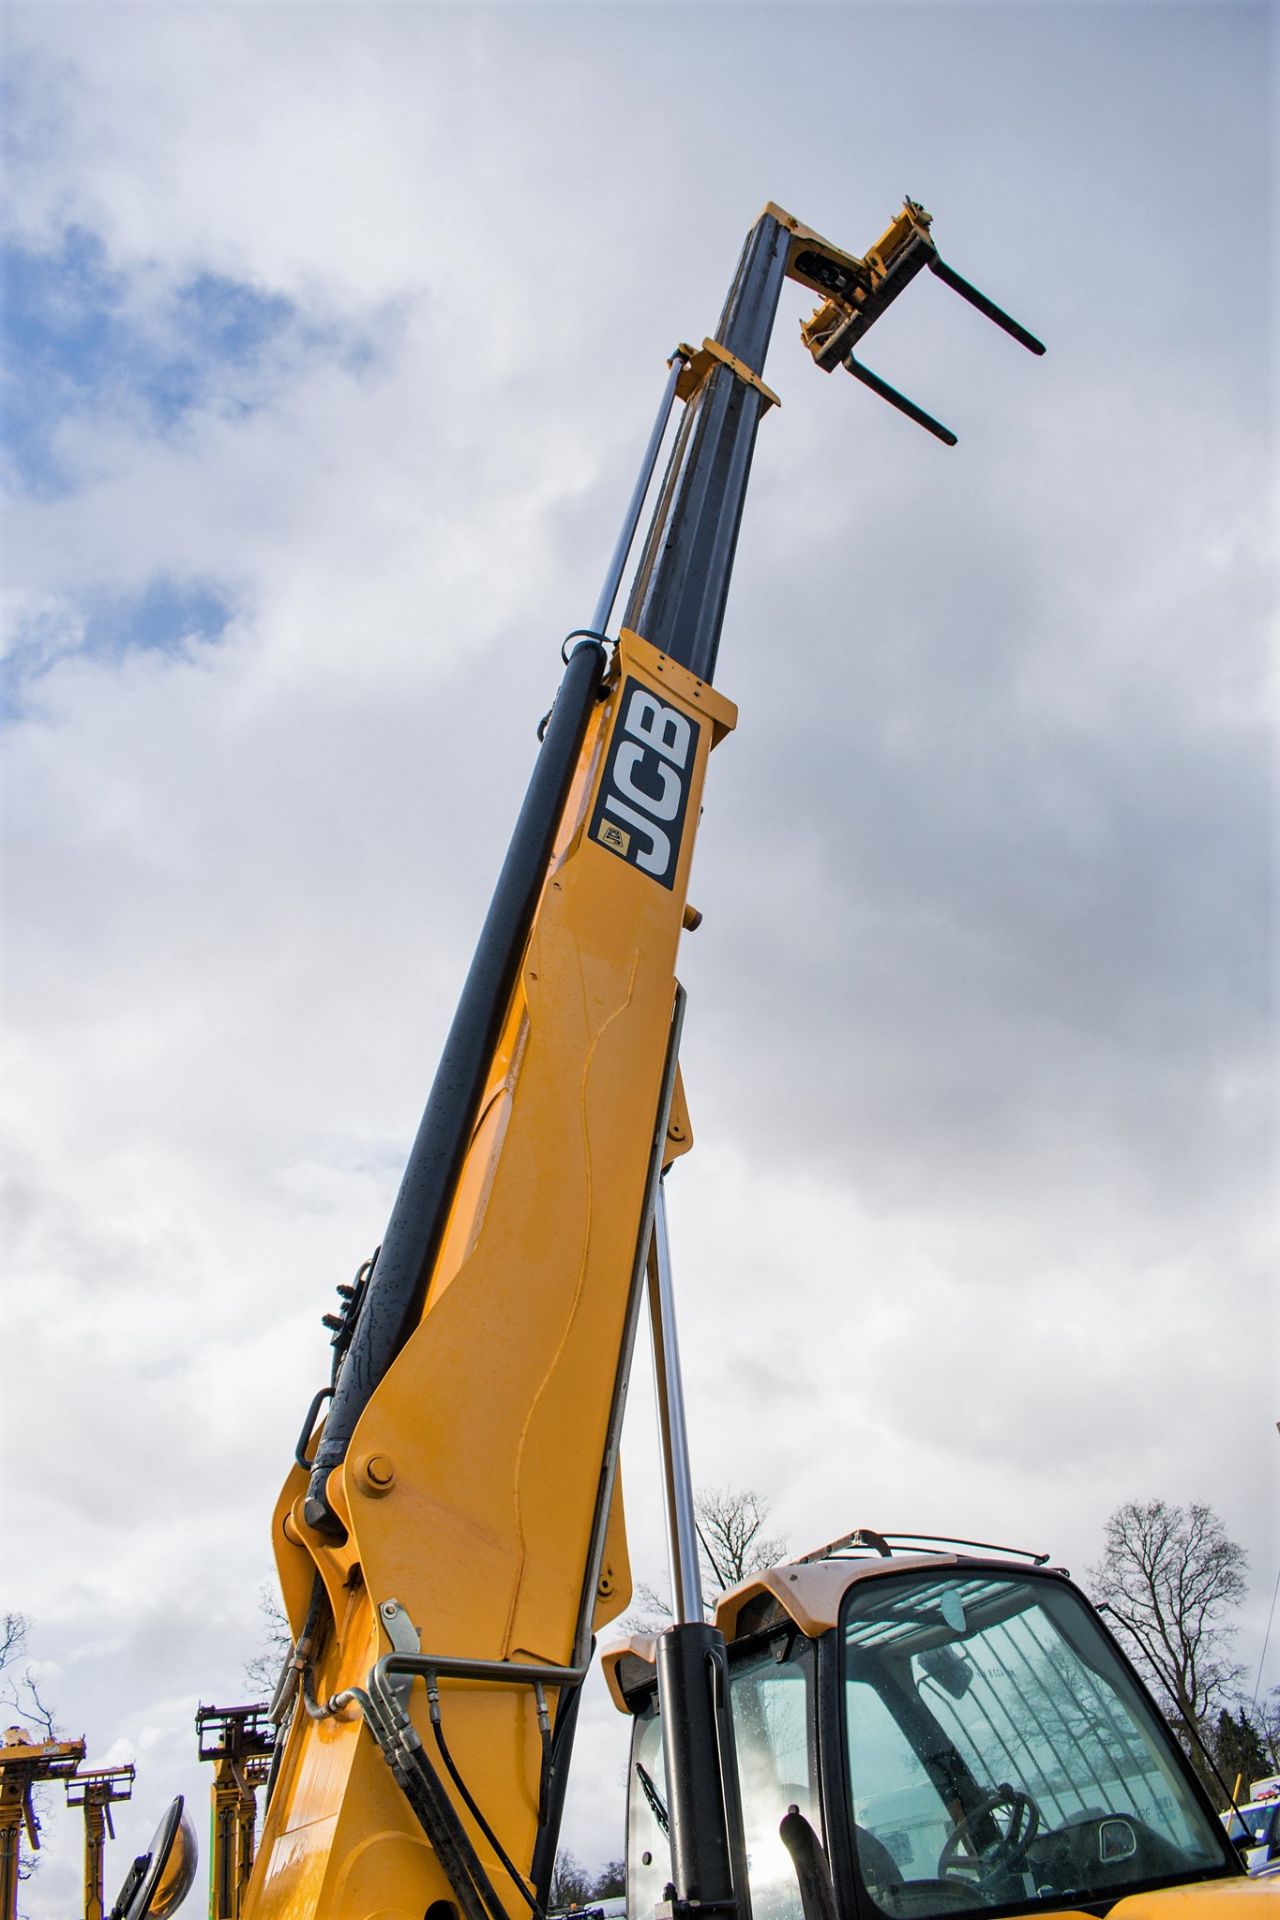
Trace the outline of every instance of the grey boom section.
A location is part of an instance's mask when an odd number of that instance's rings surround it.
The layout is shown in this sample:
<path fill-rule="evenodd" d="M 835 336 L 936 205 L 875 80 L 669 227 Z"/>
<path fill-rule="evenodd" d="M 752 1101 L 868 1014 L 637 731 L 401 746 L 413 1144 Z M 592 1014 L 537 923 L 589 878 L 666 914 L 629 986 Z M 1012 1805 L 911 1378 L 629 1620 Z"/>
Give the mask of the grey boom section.
<path fill-rule="evenodd" d="M 766 404 L 761 394 L 723 364 L 716 366 L 687 406 L 628 603 L 625 624 L 706 682 L 712 681 L 760 413 Z M 758 376 L 762 373 L 788 256 L 789 234 L 773 216 L 764 213 L 749 234 L 717 331 L 716 341 Z"/>

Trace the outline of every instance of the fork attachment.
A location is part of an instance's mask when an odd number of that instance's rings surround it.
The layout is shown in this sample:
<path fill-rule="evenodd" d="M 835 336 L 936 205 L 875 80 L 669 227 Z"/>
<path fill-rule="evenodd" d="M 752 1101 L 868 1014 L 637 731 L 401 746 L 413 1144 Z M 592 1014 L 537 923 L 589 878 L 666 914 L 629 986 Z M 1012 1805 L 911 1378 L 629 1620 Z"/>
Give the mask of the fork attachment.
<path fill-rule="evenodd" d="M 791 238 L 787 275 L 823 295 L 822 302 L 802 328 L 802 336 L 816 363 L 828 372 L 841 365 L 857 380 L 946 444 L 956 445 L 956 435 L 854 357 L 864 335 L 924 267 L 1024 347 L 1039 356 L 1045 352 L 1042 342 L 940 258 L 930 232 L 931 216 L 921 205 L 907 198 L 898 216 L 864 257 L 848 255 L 772 206 L 769 210 L 790 230 Z"/>

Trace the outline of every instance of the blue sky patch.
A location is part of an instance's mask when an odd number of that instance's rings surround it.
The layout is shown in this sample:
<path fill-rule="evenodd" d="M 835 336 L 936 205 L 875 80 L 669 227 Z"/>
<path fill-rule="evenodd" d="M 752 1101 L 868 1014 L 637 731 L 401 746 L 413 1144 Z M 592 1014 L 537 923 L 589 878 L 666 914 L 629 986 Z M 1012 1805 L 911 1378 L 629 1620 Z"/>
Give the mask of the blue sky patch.
<path fill-rule="evenodd" d="M 207 642 L 219 638 L 234 615 L 230 597 L 213 583 L 199 580 L 178 581 L 164 574 L 150 581 L 139 593 L 110 592 L 92 596 L 85 605 L 86 622 L 83 650 L 98 657 L 119 658 L 129 650 L 185 651 L 192 641 Z"/>
<path fill-rule="evenodd" d="M 159 575 L 133 591 L 92 589 L 79 596 L 36 601 L 16 620 L 7 655 L 0 665 L 0 717 L 8 721 L 24 718 L 40 678 L 61 661 L 75 655 L 113 663 L 138 650 L 186 658 L 195 646 L 219 642 L 237 611 L 229 591 L 210 580 Z"/>
<path fill-rule="evenodd" d="M 199 409 L 241 416 L 257 411 L 304 366 L 326 356 L 356 372 L 372 358 L 371 345 L 350 329 L 305 317 L 290 298 L 213 272 L 202 272 L 177 285 L 160 285 L 144 271 L 129 276 L 113 265 L 100 238 L 80 226 L 66 229 L 57 248 L 40 251 L 9 242 L 0 251 L 4 346 L 3 439 L 10 484 L 39 498 L 57 497 L 75 489 L 79 476 L 60 431 L 83 417 L 105 420 L 142 436 L 167 436 Z"/>

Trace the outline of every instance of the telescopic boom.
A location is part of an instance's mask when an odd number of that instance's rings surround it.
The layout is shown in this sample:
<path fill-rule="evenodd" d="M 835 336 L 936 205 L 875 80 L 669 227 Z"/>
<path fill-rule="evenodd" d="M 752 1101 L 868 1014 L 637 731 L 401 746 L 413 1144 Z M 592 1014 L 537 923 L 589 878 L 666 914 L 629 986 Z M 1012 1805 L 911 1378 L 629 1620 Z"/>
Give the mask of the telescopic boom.
<path fill-rule="evenodd" d="M 865 257 L 848 255 L 770 204 L 750 232 L 714 338 L 673 353 L 665 396 L 591 628 L 568 636 L 565 672 L 382 1244 L 332 1315 L 333 1377 L 311 1405 L 272 1530 L 295 1645 L 271 1711 L 279 1729 L 264 1833 L 243 1911 L 255 1920 L 317 1917 L 500 1920 L 546 1907 L 577 1699 L 598 1629 L 626 1606 L 630 1589 L 617 1454 L 635 1328 L 649 1268 L 657 1285 L 659 1179 L 692 1140 L 677 1063 L 683 1003 L 675 972 L 708 756 L 737 718 L 713 681 L 757 426 L 775 398 L 761 379 L 780 291 L 789 276 L 821 296 L 803 337 L 820 366 L 855 365 L 851 349 L 921 267 L 930 266 L 1037 352 L 1038 344 L 940 265 L 923 210 L 910 201 Z M 748 1913 L 720 1633 L 691 1617 L 664 1634 L 659 1664 L 666 1715 L 675 1899 Z M 684 412 L 616 639 L 607 627 L 670 406 L 678 395 Z"/>

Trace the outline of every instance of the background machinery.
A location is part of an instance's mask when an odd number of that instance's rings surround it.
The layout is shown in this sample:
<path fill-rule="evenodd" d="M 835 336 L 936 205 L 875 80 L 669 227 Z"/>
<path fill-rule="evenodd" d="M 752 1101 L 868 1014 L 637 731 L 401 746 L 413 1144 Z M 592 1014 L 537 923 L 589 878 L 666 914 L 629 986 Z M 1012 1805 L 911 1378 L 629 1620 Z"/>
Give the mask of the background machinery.
<path fill-rule="evenodd" d="M 26 1729 L 15 1725 L 0 1734 L 0 1920 L 16 1920 L 21 1846 L 24 1832 L 31 1850 L 40 1849 L 40 1824 L 33 1801 L 34 1788 L 46 1781 L 66 1780 L 74 1774 L 87 1749 L 83 1739 L 66 1741 L 52 1738 L 34 1742 Z"/>
<path fill-rule="evenodd" d="M 211 1807 L 210 1920 L 238 1920 L 254 1862 L 259 1788 L 266 1783 L 275 1732 L 261 1704 L 225 1708 L 199 1706 L 196 1717 L 199 1758 L 214 1765 Z"/>
<path fill-rule="evenodd" d="M 115 1838 L 111 1805 L 131 1799 L 136 1768 L 131 1764 L 79 1772 L 65 1783 L 67 1806 L 83 1808 L 85 1831 L 84 1877 L 84 1920 L 104 1920 L 105 1847 L 107 1838 Z"/>

